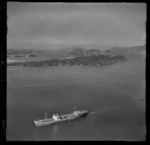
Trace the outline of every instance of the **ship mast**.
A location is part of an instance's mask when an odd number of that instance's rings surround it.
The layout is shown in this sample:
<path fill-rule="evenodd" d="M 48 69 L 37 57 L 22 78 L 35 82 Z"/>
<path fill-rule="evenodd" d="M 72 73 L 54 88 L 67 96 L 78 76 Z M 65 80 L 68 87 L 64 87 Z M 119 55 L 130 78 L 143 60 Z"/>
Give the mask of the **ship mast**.
<path fill-rule="evenodd" d="M 47 119 L 47 113 L 45 111 L 45 119 Z"/>
<path fill-rule="evenodd" d="M 75 106 L 74 108 L 74 113 L 75 111 Z"/>

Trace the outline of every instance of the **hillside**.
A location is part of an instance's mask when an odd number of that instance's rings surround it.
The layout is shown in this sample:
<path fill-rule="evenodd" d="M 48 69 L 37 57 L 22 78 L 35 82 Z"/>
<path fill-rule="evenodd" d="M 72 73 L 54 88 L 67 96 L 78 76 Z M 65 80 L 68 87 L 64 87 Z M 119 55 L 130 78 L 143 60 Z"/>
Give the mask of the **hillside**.
<path fill-rule="evenodd" d="M 64 54 L 71 56 L 69 55 L 74 56 L 82 56 L 97 55 L 104 55 L 113 56 L 117 56 L 118 54 L 110 50 L 101 51 L 96 49 L 86 49 L 78 47 L 72 47 L 70 48 L 64 48 L 61 50 L 60 51 L 64 53 L 66 53 Z"/>
<path fill-rule="evenodd" d="M 130 54 L 145 54 L 146 52 L 146 47 L 144 44 L 143 46 L 139 46 L 129 47 L 116 47 L 109 49 L 111 51 L 122 55 L 127 54 L 125 55 Z"/>

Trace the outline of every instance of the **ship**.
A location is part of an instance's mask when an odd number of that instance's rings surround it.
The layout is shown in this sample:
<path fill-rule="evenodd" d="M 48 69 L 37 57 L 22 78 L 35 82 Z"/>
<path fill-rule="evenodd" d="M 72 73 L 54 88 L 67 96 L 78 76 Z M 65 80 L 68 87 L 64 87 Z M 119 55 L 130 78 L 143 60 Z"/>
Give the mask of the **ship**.
<path fill-rule="evenodd" d="M 74 111 L 72 113 L 63 115 L 54 114 L 53 113 L 52 118 L 47 118 L 47 114 L 45 111 L 45 119 L 41 119 L 40 121 L 40 119 L 34 120 L 34 123 L 36 127 L 38 127 L 52 125 L 59 123 L 65 122 L 77 119 L 78 118 L 83 117 L 89 114 L 87 110 L 75 110 L 74 108 Z"/>

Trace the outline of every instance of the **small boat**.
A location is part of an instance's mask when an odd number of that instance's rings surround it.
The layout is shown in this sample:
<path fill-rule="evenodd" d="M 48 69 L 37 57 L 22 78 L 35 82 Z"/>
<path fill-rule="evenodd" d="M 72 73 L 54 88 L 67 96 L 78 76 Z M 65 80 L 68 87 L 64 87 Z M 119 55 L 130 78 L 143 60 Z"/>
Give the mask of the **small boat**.
<path fill-rule="evenodd" d="M 34 122 L 35 126 L 39 127 L 42 126 L 46 126 L 55 124 L 68 121 L 74 120 L 78 118 L 83 117 L 89 114 L 87 110 L 75 110 L 74 108 L 74 111 L 72 113 L 63 115 L 53 114 L 52 118 L 47 118 L 47 115 L 45 111 L 45 119 L 38 120 L 40 119 L 34 120 Z"/>

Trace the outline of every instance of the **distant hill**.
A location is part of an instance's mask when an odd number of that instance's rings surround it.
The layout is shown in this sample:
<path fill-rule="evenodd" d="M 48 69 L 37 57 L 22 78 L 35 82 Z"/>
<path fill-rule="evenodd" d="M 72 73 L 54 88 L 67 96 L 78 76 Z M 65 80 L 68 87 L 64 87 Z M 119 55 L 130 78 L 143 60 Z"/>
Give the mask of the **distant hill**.
<path fill-rule="evenodd" d="M 87 50 L 83 53 L 89 55 L 95 55 L 103 53 L 102 52 L 102 51 L 94 49 L 89 49 L 91 50 Z"/>
<path fill-rule="evenodd" d="M 62 52 L 64 53 L 67 53 L 69 55 L 83 55 L 84 51 L 85 51 L 84 48 L 76 47 L 73 47 L 69 48 L 64 48 L 60 50 L 57 50 Z"/>
<path fill-rule="evenodd" d="M 69 55 L 75 56 L 79 56 L 94 55 L 108 55 L 111 56 L 109 55 L 113 56 L 111 55 L 115 56 L 118 55 L 114 52 L 113 52 L 110 50 L 101 51 L 96 49 L 86 49 L 78 47 L 72 47 L 70 48 L 64 48 L 61 50 L 63 53 L 67 53 Z"/>
<path fill-rule="evenodd" d="M 143 46 L 139 46 L 129 47 L 116 47 L 109 49 L 111 51 L 122 55 L 127 54 L 145 54 L 146 52 L 146 47 L 144 44 Z"/>

